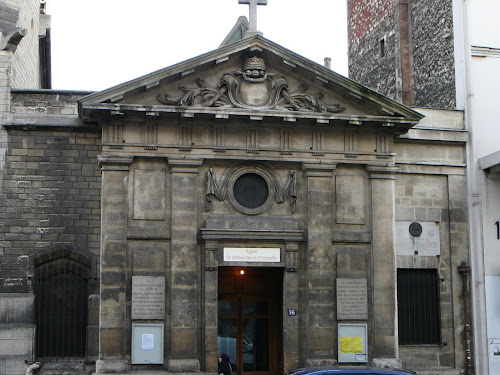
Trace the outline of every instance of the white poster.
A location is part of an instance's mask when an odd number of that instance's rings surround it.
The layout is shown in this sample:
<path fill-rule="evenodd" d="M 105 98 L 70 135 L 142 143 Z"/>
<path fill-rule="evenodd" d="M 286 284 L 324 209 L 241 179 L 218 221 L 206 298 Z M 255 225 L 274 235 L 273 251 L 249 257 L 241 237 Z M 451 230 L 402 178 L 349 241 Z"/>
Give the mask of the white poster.
<path fill-rule="evenodd" d="M 141 349 L 145 351 L 150 351 L 154 350 L 154 335 L 152 334 L 142 334 L 142 342 Z"/>

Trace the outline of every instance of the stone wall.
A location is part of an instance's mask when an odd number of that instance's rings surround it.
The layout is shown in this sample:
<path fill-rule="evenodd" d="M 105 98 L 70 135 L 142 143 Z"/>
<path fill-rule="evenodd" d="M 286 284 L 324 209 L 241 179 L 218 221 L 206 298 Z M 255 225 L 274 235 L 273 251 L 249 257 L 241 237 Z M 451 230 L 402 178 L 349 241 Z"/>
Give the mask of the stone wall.
<path fill-rule="evenodd" d="M 4 120 L 3 135 L 0 147 L 5 160 L 1 172 L 0 198 L 2 202 L 0 209 L 0 292 L 2 296 L 0 304 L 0 374 L 20 374 L 26 371 L 24 360 L 32 361 L 35 333 L 33 318 L 34 299 L 32 278 L 34 274 L 34 261 L 39 256 L 57 249 L 70 249 L 92 257 L 93 267 L 89 284 L 91 294 L 98 293 L 99 280 L 96 271 L 100 246 L 100 216 L 101 178 L 97 160 L 101 147 L 100 131 L 95 125 L 76 128 L 71 125 L 55 127 L 30 125 L 18 126 L 14 124 L 16 117 L 34 115 L 42 117 L 49 113 L 58 114 L 62 125 L 66 121 L 70 124 L 75 122 L 76 103 L 81 94 L 74 95 L 70 93 L 17 91 L 13 93 L 12 112 L 10 117 Z M 92 298 L 89 304 L 89 339 L 94 338 L 94 342 L 89 344 L 89 356 L 96 355 L 98 299 Z"/>
<path fill-rule="evenodd" d="M 466 211 L 465 156 L 463 145 L 467 136 L 461 119 L 463 115 L 460 111 L 419 110 L 427 117 L 406 135 L 395 141 L 395 150 L 399 156 L 400 173 L 398 173 L 396 183 L 396 221 L 438 223 L 440 236 L 439 255 L 435 256 L 410 255 L 397 255 L 397 268 L 436 269 L 441 280 L 439 284 L 441 328 L 441 344 L 433 345 L 425 345 L 399 346 L 400 356 L 404 368 L 409 368 L 424 374 L 458 374 L 458 369 L 463 367 L 465 359 L 465 350 L 463 338 L 463 319 L 462 282 L 457 267 L 463 262 L 468 262 L 467 215 Z M 451 130 L 455 135 L 453 141 L 439 146 L 439 142 Z M 425 155 L 426 163 L 419 165 L 410 165 L 421 155 Z M 407 139 L 418 139 L 420 142 L 412 142 Z M 447 119 L 441 116 L 448 114 Z M 418 128 L 430 129 L 424 131 Z"/>
<path fill-rule="evenodd" d="M 411 5 L 412 43 L 414 64 L 414 80 L 415 106 L 452 109 L 456 107 L 456 99 L 454 53 L 453 18 L 452 1 L 432 0 L 412 0 Z"/>
<path fill-rule="evenodd" d="M 453 10 L 451 1 L 427 0 L 413 0 L 409 2 L 411 8 L 410 17 L 410 35 L 409 40 L 412 72 L 407 72 L 408 85 L 414 96 L 414 102 L 409 104 L 421 107 L 454 109 L 456 104 L 455 78 L 453 40 Z M 382 0 L 365 2 L 354 1 L 349 1 L 348 16 L 349 40 L 349 77 L 397 101 L 402 101 L 403 79 L 401 36 L 402 34 L 398 4 Z M 382 54 L 382 43 L 384 50 Z"/>
<path fill-rule="evenodd" d="M 10 7 L 19 11 L 17 27 L 26 30 L 26 34 L 21 41 L 12 59 L 12 88 L 40 88 L 39 57 L 39 36 L 40 14 L 40 0 L 5 0 L 5 4 Z"/>
<path fill-rule="evenodd" d="M 349 69 L 349 78 L 361 83 L 393 99 L 400 101 L 402 97 L 401 78 L 397 68 L 399 64 L 399 26 L 391 1 L 382 0 L 378 1 L 373 0 L 368 2 L 356 1 L 349 1 L 348 15 L 349 43 L 348 57 Z M 384 54 L 382 57 L 381 44 L 383 40 Z"/>

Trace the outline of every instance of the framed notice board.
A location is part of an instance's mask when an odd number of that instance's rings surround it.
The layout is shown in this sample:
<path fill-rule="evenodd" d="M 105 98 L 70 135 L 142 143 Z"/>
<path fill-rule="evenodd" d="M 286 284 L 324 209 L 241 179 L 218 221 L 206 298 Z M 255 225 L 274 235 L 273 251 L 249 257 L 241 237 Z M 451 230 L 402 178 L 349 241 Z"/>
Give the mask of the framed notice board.
<path fill-rule="evenodd" d="M 364 363 L 368 361 L 367 350 L 367 324 L 338 324 L 338 363 Z"/>
<path fill-rule="evenodd" d="M 164 342 L 163 337 L 164 327 L 163 323 L 159 324 L 144 324 L 134 323 L 132 326 L 132 343 L 131 364 L 163 364 L 163 350 Z"/>

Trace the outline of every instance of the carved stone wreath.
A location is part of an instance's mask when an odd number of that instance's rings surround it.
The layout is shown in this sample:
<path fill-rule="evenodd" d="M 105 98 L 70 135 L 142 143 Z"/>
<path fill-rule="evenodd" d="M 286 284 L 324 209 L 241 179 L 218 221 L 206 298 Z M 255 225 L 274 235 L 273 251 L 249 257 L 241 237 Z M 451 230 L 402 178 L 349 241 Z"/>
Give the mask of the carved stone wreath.
<path fill-rule="evenodd" d="M 157 94 L 157 99 L 161 104 L 185 107 L 191 106 L 212 107 L 233 107 L 251 109 L 279 109 L 284 110 L 329 113 L 340 113 L 346 109 L 338 104 L 326 104 L 321 100 L 324 95 L 320 93 L 314 95 L 306 93 L 307 85 L 300 85 L 297 91 L 289 92 L 287 80 L 278 74 L 267 73 L 264 59 L 255 56 L 247 58 L 243 68 L 243 72 L 239 71 L 225 73 L 219 82 L 217 88 L 209 88 L 202 78 L 197 79 L 197 88 L 178 87 L 185 93 L 179 97 L 171 97 L 166 93 Z"/>

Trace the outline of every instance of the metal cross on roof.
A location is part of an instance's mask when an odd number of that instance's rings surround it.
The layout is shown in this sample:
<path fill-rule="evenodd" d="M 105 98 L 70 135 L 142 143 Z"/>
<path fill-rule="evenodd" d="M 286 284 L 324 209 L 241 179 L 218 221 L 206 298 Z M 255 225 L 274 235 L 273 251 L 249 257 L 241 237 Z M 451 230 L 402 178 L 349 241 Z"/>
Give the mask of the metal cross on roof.
<path fill-rule="evenodd" d="M 258 33 L 257 28 L 257 6 L 260 5 L 267 5 L 267 0 L 239 0 L 239 4 L 245 4 L 249 5 L 249 28 L 248 33 L 254 34 Z"/>

